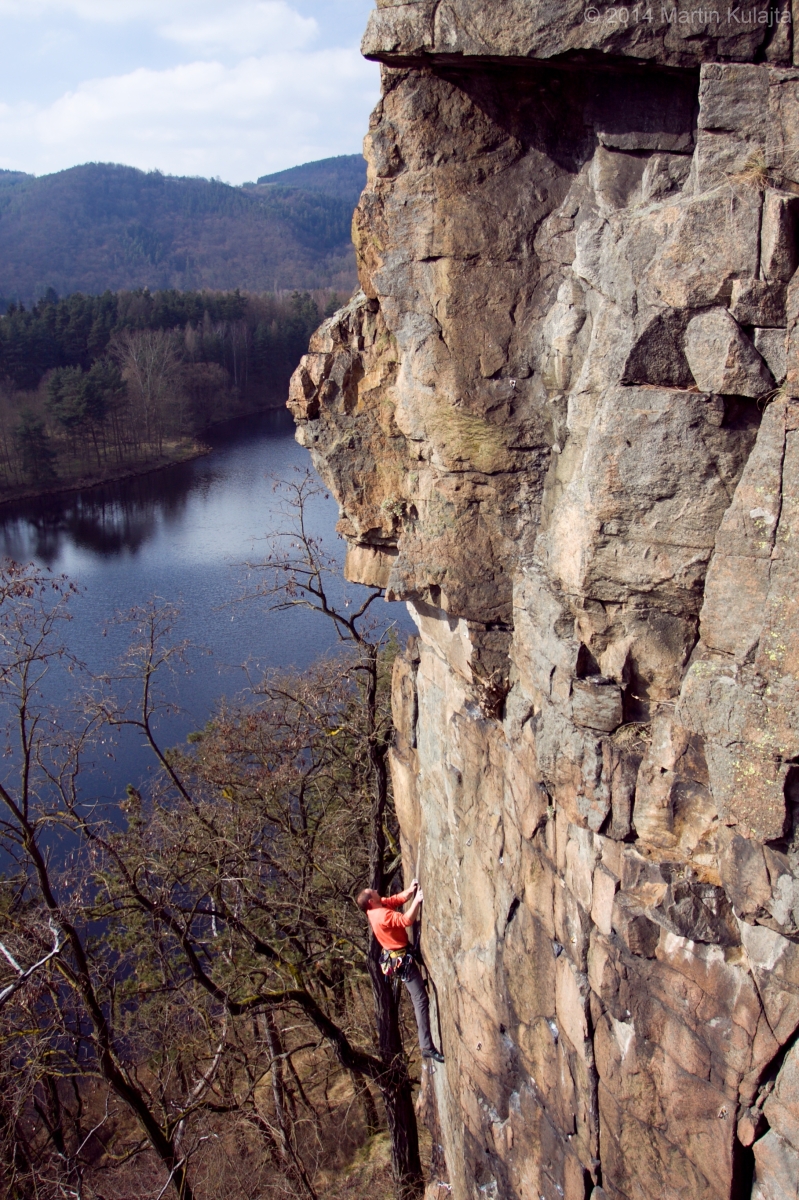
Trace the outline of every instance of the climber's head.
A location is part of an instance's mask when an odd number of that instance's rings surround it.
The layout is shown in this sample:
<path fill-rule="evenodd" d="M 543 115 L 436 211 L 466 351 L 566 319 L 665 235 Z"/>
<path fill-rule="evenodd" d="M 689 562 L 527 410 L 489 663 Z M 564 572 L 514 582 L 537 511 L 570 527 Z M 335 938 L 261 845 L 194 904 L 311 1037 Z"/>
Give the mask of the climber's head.
<path fill-rule="evenodd" d="M 358 896 L 356 901 L 357 905 L 364 913 L 374 908 L 381 906 L 381 899 L 378 892 L 372 889 L 364 889 Z"/>

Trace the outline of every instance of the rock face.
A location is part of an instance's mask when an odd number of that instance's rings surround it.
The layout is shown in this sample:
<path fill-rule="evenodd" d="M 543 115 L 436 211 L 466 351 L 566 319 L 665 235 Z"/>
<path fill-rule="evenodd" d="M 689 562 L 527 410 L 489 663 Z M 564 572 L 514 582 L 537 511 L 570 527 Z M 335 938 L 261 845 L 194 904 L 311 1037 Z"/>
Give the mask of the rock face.
<path fill-rule="evenodd" d="M 362 292 L 321 328 L 294 379 L 291 404 L 302 440 L 339 500 L 350 575 L 408 600 L 419 633 L 395 668 L 393 773 L 408 873 L 422 877 L 426 895 L 423 937 L 447 1063 L 426 1077 L 455 1200 L 727 1200 L 786 1200 L 799 1194 L 799 276 L 799 70 L 794 69 L 790 3 L 695 9 L 682 2 L 620 24 L 617 9 L 550 0 L 382 0 L 367 29 L 364 51 L 384 64 L 383 93 L 366 142 L 370 178 L 354 222 Z"/>

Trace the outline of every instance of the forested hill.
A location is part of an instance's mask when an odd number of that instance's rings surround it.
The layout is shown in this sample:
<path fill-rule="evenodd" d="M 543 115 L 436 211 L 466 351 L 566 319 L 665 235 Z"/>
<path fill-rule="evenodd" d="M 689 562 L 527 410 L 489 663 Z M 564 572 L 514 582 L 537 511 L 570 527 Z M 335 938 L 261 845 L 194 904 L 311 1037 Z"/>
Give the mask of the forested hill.
<path fill-rule="evenodd" d="M 29 488 L 65 487 L 111 477 L 120 471 L 138 470 L 182 456 L 192 439 L 216 422 L 285 402 L 289 378 L 319 321 L 344 303 L 343 295 L 294 292 L 290 297 L 244 295 L 238 292 L 139 291 L 88 297 L 77 292 L 62 301 L 48 296 L 29 308 L 11 303 L 0 321 L 0 501 Z"/>
<path fill-rule="evenodd" d="M 258 184 L 298 188 L 309 191 L 324 193 L 348 202 L 354 208 L 366 184 L 366 163 L 361 155 L 348 155 L 311 162 L 270 175 L 263 176 L 258 179 Z"/>
<path fill-rule="evenodd" d="M 139 289 L 240 289 L 252 292 L 328 288 L 349 292 L 355 283 L 354 255 L 350 240 L 351 216 L 358 192 L 356 174 L 366 171 L 359 155 L 301 167 L 241 188 L 199 178 L 178 178 L 111 164 L 89 164 L 38 178 L 17 172 L 0 171 L 0 309 L 13 300 L 34 301 L 52 288 L 58 295 Z"/>

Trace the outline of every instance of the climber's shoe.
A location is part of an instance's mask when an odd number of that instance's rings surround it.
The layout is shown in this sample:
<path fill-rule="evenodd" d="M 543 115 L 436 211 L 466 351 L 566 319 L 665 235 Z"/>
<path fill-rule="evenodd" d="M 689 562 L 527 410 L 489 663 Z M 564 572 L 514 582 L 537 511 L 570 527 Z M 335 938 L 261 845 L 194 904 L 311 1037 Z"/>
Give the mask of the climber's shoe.
<path fill-rule="evenodd" d="M 430 1059 L 441 1064 L 445 1061 L 442 1053 L 436 1049 L 432 1051 L 423 1053 L 423 1058 Z"/>

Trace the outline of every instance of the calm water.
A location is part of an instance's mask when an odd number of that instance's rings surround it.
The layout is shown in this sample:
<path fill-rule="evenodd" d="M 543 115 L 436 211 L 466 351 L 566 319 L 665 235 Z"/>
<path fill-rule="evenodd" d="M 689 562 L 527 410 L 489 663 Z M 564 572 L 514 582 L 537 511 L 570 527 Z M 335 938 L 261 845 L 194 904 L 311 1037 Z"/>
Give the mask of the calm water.
<path fill-rule="evenodd" d="M 294 442 L 293 423 L 287 413 L 280 410 L 237 422 L 215 435 L 212 455 L 128 482 L 0 511 L 0 552 L 23 562 L 32 561 L 68 575 L 82 588 L 66 630 L 69 647 L 95 672 L 110 670 L 127 645 L 128 630 L 113 622 L 114 616 L 155 597 L 180 604 L 182 616 L 174 638 L 190 641 L 189 672 L 174 683 L 181 711 L 162 722 L 162 738 L 172 745 L 205 723 L 219 697 L 240 694 L 247 686 L 246 666 L 254 678 L 270 667 L 303 667 L 334 648 L 336 636 L 327 619 L 302 610 L 270 614 L 262 602 L 231 604 L 243 592 L 247 563 L 265 556 L 267 534 L 285 528 L 273 482 L 310 467 L 309 454 Z M 106 768 L 109 795 L 148 769 L 148 754 L 131 739 L 116 746 Z M 334 532 L 338 509 L 332 498 L 318 498 L 311 506 L 311 525 L 331 553 L 343 562 L 343 544 Z M 411 629 L 404 605 L 377 603 L 380 618 L 396 622 L 402 635 Z M 344 599 L 344 584 L 338 584 L 338 599 Z"/>

